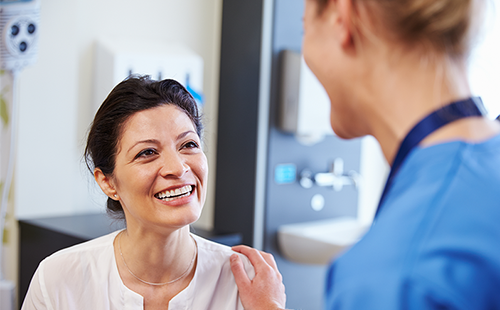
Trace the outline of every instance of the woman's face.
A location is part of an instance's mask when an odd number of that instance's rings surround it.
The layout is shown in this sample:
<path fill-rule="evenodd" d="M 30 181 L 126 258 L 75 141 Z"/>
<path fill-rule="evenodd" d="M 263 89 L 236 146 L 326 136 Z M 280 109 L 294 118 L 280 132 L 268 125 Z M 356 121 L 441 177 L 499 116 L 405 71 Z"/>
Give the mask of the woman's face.
<path fill-rule="evenodd" d="M 115 168 L 111 181 L 124 210 L 128 227 L 135 225 L 146 227 L 166 227 L 177 229 L 192 223 L 198 219 L 205 201 L 208 169 L 206 157 L 201 148 L 200 139 L 192 122 L 185 112 L 174 105 L 168 104 L 139 112 L 130 117 L 124 125 L 122 136 L 119 142 Z"/>
<path fill-rule="evenodd" d="M 337 135 L 343 138 L 351 138 L 359 136 L 356 119 L 356 107 L 354 103 L 353 88 L 359 81 L 354 73 L 356 64 L 350 54 L 345 42 L 348 42 L 345 25 L 342 23 L 340 1 L 334 4 L 330 3 L 321 11 L 317 0 L 305 0 L 305 9 L 303 19 L 304 33 L 302 47 L 304 58 L 309 67 L 324 87 L 330 99 L 330 125 Z"/>
<path fill-rule="evenodd" d="M 343 89 L 341 87 L 342 82 L 336 78 L 340 75 L 339 58 L 336 44 L 328 16 L 326 12 L 320 12 L 317 0 L 305 0 L 305 9 L 303 19 L 304 34 L 302 46 L 304 58 L 308 66 L 325 88 L 330 98 L 330 114 L 331 126 L 338 136 L 342 131 L 337 120 L 337 116 L 340 111 L 344 109 L 344 101 L 340 100 Z"/>
<path fill-rule="evenodd" d="M 320 75 L 319 69 L 321 68 L 320 61 L 321 63 L 321 57 L 322 43 L 324 43 L 325 38 L 321 36 L 322 29 L 321 24 L 321 18 L 318 5 L 317 0 L 305 0 L 305 8 L 303 18 L 303 26 L 304 30 L 303 43 L 302 45 L 304 58 L 309 67 L 315 75 Z"/>

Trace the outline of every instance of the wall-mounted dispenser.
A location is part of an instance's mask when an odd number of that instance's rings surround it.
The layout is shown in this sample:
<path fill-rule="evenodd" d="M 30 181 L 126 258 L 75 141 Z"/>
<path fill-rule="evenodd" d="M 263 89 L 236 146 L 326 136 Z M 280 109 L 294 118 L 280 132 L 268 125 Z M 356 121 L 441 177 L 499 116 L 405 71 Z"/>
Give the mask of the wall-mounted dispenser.
<path fill-rule="evenodd" d="M 37 57 L 39 32 L 40 12 L 40 0 L 12 0 L 8 1 L 0 1 L 0 33 L 2 34 L 0 48 L 0 68 L 7 70 L 19 70 L 24 67 L 35 63 Z"/>
<path fill-rule="evenodd" d="M 187 88 L 201 106 L 203 102 L 203 58 L 185 46 L 165 42 L 146 40 L 134 40 L 102 39 L 97 41 L 95 49 L 94 101 L 95 109 L 99 107 L 113 87 L 131 74 L 149 75 L 154 79 L 160 80 L 167 78 L 175 79 Z"/>
<path fill-rule="evenodd" d="M 307 144 L 313 144 L 322 140 L 324 136 L 333 134 L 330 123 L 330 100 L 324 88 L 306 64 L 301 54 L 290 50 L 285 50 L 281 52 L 281 79 L 279 120 L 278 125 L 281 130 L 285 132 L 295 134 L 298 141 Z"/>

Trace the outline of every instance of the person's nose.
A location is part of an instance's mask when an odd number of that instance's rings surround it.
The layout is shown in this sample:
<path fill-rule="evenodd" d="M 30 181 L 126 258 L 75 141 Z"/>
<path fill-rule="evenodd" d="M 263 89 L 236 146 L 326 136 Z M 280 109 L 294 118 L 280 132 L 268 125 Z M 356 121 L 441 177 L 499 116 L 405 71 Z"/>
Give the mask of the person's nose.
<path fill-rule="evenodd" d="M 177 152 L 170 152 L 165 154 L 162 159 L 161 176 L 166 177 L 170 177 L 168 176 L 180 178 L 189 170 L 189 166 L 186 162 L 182 155 Z"/>

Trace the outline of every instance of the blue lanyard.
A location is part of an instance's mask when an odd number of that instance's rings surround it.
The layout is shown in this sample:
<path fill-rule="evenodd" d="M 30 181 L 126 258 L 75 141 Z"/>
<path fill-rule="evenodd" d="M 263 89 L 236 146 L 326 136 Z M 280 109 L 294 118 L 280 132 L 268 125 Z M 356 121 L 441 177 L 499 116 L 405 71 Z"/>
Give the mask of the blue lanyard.
<path fill-rule="evenodd" d="M 391 187 L 394 178 L 409 153 L 427 136 L 438 129 L 454 121 L 464 118 L 474 116 L 482 116 L 483 114 L 481 110 L 476 103 L 477 102 L 482 109 L 482 100 L 478 97 L 470 98 L 460 101 L 454 102 L 435 111 L 424 118 L 414 127 L 410 131 L 401 144 L 392 166 L 376 211 L 375 218 L 380 211 L 387 194 Z"/>

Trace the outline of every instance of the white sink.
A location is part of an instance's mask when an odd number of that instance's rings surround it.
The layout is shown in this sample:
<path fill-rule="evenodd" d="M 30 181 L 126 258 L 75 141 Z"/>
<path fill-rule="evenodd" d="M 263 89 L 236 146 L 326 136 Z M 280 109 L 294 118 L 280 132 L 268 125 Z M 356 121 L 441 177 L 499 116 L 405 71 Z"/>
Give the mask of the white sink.
<path fill-rule="evenodd" d="M 281 251 L 285 258 L 296 263 L 313 264 L 318 264 L 322 265 L 327 264 L 336 256 L 357 242 L 366 232 L 370 225 L 366 223 L 363 223 L 354 218 L 348 217 L 341 217 L 332 219 L 294 224 L 284 225 L 280 226 L 278 232 L 278 241 Z"/>

